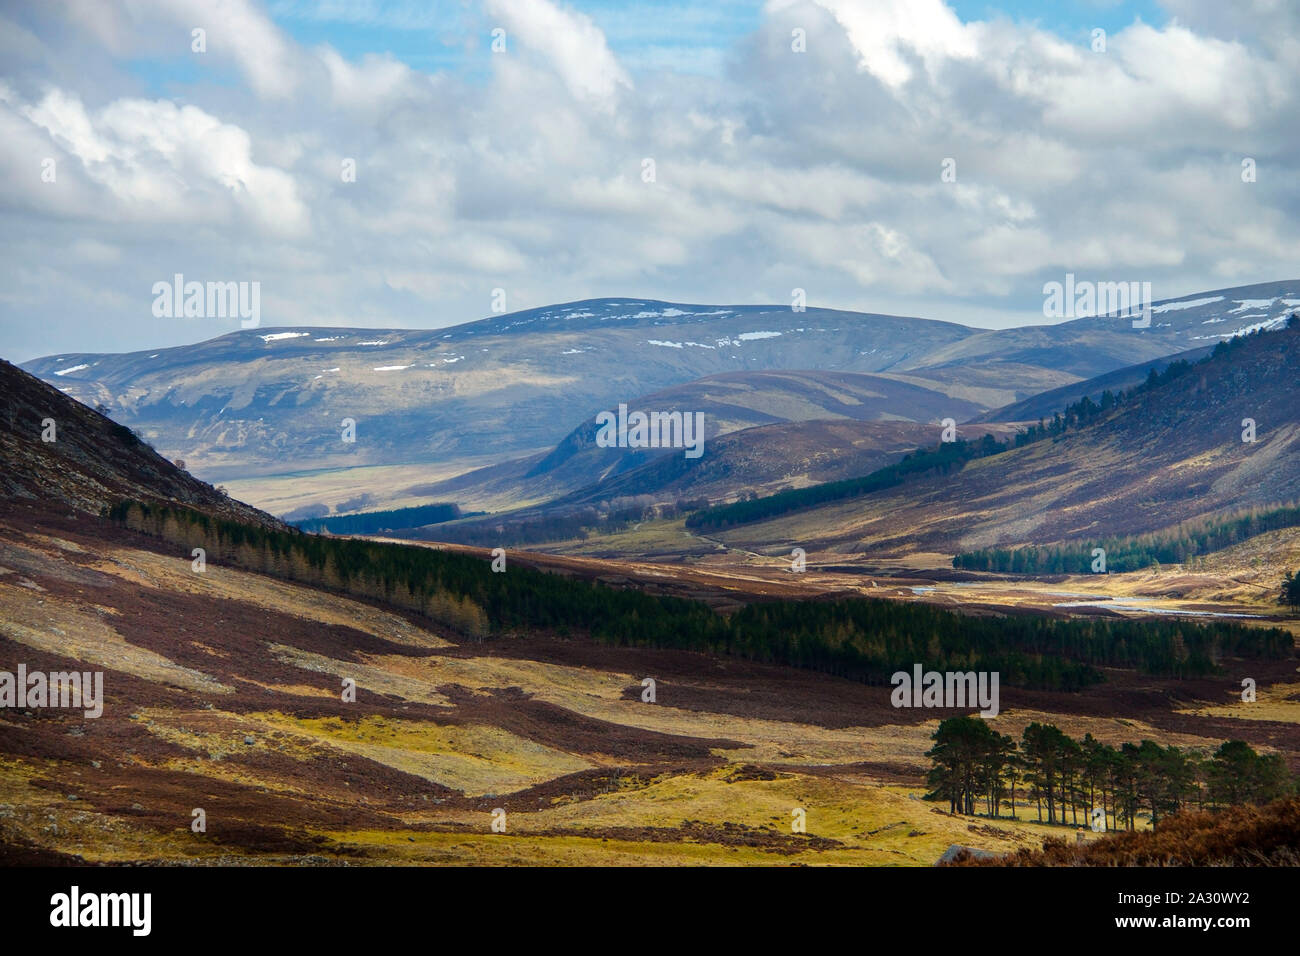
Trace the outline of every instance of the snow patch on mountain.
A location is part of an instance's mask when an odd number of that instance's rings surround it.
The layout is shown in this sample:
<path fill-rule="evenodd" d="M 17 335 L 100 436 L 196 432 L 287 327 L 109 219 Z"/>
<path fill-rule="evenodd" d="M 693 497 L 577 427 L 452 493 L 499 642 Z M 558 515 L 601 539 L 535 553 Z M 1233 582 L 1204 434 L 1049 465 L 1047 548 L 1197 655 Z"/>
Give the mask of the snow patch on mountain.
<path fill-rule="evenodd" d="M 1239 336 L 1249 335 L 1257 331 L 1265 330 L 1270 331 L 1284 327 L 1288 320 L 1288 315 L 1282 315 L 1260 322 L 1239 328 L 1232 332 L 1209 335 L 1200 335 L 1191 337 L 1198 340 L 1213 339 L 1229 339 Z M 1242 318 L 1252 318 L 1260 316 L 1245 316 Z"/>
<path fill-rule="evenodd" d="M 1244 335 L 1250 334 L 1256 331 L 1269 330 L 1269 331 L 1279 329 L 1285 326 L 1288 320 L 1288 316 L 1279 316 L 1238 330 L 1237 334 Z"/>
<path fill-rule="evenodd" d="M 692 341 L 680 342 L 676 342 L 661 340 L 647 340 L 649 344 L 662 347 L 667 347 L 679 349 L 686 347 L 692 347 L 713 350 L 717 347 L 715 346 Z"/>
<path fill-rule="evenodd" d="M 1223 295 L 1190 300 L 1161 304 L 1151 308 L 1152 313 L 1159 313 L 1196 308 L 1225 300 Z"/>
<path fill-rule="evenodd" d="M 1277 299 L 1277 297 L 1263 299 L 1254 299 L 1232 300 L 1239 303 L 1237 308 L 1230 310 L 1228 314 L 1235 314 L 1263 308 L 1264 309 L 1270 308 Z"/>

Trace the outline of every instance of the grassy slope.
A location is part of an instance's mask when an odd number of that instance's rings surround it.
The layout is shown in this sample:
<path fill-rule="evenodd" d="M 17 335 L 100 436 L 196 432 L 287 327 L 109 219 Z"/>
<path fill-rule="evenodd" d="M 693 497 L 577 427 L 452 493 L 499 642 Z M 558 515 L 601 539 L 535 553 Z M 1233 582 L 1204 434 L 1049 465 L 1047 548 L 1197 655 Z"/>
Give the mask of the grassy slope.
<path fill-rule="evenodd" d="M 894 711 L 877 698 L 886 692 L 824 677 L 693 655 L 600 648 L 568 642 L 461 644 L 413 619 L 348 599 L 213 565 L 202 575 L 191 572 L 187 556 L 160 552 L 144 541 L 105 545 L 84 524 L 43 532 L 0 526 L 0 647 L 5 657 L 53 667 L 84 661 L 106 670 L 106 716 L 93 722 L 63 711 L 3 712 L 0 799 L 15 809 L 0 821 L 0 856 L 26 844 L 91 860 L 311 861 L 339 858 L 360 862 L 699 863 L 929 865 L 953 842 L 1001 851 L 1035 847 L 1054 831 L 1029 819 L 990 821 L 950 816 L 916 798 L 935 719 Z M 1170 719 L 1168 706 L 1121 720 L 1100 700 L 1074 713 L 1055 713 L 1042 697 L 1011 704 L 996 721 L 1000 731 L 1017 734 L 1029 720 L 1053 719 L 1071 734 L 1210 747 L 1222 736 L 1214 717 Z M 657 703 L 640 701 L 640 678 L 650 673 L 659 679 Z M 192 834 L 187 827 L 194 806 L 207 809 L 208 833 Z M 358 705 L 339 701 L 341 679 L 358 680 Z M 808 835 L 790 833 L 790 811 L 807 810 Z M 508 810 L 507 835 L 489 830 L 494 806 Z"/>
<path fill-rule="evenodd" d="M 959 473 L 923 479 L 854 500 L 829 504 L 718 532 L 715 537 L 727 544 L 754 550 L 789 548 L 893 556 L 919 551 L 946 553 L 982 547 L 1087 539 L 1091 536 L 1140 533 L 1229 508 L 1287 500 L 1300 488 L 1300 473 L 1294 466 L 1300 431 L 1295 419 L 1294 384 L 1300 371 L 1300 328 L 1252 337 L 1234 351 L 1152 391 L 1088 428 L 970 463 Z M 1242 419 L 1256 419 L 1259 431 L 1256 444 L 1241 442 Z"/>

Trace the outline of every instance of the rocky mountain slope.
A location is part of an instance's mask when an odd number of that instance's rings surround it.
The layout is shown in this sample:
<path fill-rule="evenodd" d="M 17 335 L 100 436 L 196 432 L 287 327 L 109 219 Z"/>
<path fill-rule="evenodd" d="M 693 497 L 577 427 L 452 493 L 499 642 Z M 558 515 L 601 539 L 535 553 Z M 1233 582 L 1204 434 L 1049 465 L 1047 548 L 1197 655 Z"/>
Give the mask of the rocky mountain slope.
<path fill-rule="evenodd" d="M 104 403 L 115 420 L 137 429 L 169 457 L 183 457 L 200 476 L 213 480 L 323 468 L 468 459 L 491 453 L 501 461 L 548 450 L 595 412 L 651 393 L 722 373 L 799 369 L 882 374 L 969 402 L 972 415 L 1053 388 L 1142 361 L 1205 345 L 1248 327 L 1276 323 L 1300 296 L 1300 281 L 1207 292 L 1155 306 L 1150 329 L 1134 329 L 1129 319 L 1087 317 L 1055 325 L 990 332 L 939 321 L 816 309 L 796 313 L 788 306 L 705 306 L 622 299 L 593 300 L 510 314 L 434 331 L 322 328 L 244 330 L 192 346 L 118 355 L 67 353 L 26 362 L 27 369 L 88 404 Z M 920 421 L 907 395 L 900 393 L 889 416 Z M 344 418 L 356 421 L 356 442 L 343 441 Z"/>
<path fill-rule="evenodd" d="M 258 523 L 270 520 L 185 474 L 106 418 L 9 365 L 0 365 L 0 661 L 0 670 L 102 675 L 101 713 L 65 706 L 0 706 L 0 865 L 19 864 L 742 864 L 931 865 L 953 842 L 1000 854 L 1034 847 L 1061 829 L 1039 825 L 1023 802 L 1020 816 L 977 825 L 922 801 L 935 712 L 894 708 L 888 687 L 696 651 L 616 646 L 541 627 L 479 639 L 377 600 L 240 569 L 214 548 L 202 574 L 191 565 L 189 550 L 102 520 L 97 509 L 124 494 Z M 1223 680 L 1156 678 L 1125 671 L 1074 694 L 1004 687 L 996 730 L 1017 736 L 1035 719 L 1115 745 L 1142 737 L 1208 752 L 1230 736 L 1296 759 L 1294 660 L 1254 662 L 1261 700 L 1244 713 L 1222 705 Z M 759 575 L 511 555 L 511 575 L 494 576 L 486 552 L 458 549 L 476 573 L 511 587 L 532 563 L 571 576 L 624 584 L 657 581 L 663 592 L 739 603 L 771 597 L 837 596 L 854 588 L 852 579 L 778 573 Z M 1259 348 L 1237 370 L 1265 388 L 1280 359 L 1276 348 Z M 1238 391 L 1220 394 L 1217 378 L 1202 398 L 1237 415 Z M 807 833 L 790 832 L 791 806 L 808 807 Z M 891 423 L 843 421 L 834 429 L 879 428 Z M 640 696 L 649 675 L 657 682 L 653 707 Z M 907 587 L 890 587 L 890 596 L 914 600 Z M 1277 408 L 1263 401 L 1261 423 Z M 508 839 L 493 829 L 508 820 Z"/>
<path fill-rule="evenodd" d="M 968 464 L 960 471 L 913 480 L 900 487 L 718 532 L 718 538 L 738 546 L 776 553 L 795 545 L 869 558 L 918 552 L 952 553 L 966 549 L 1087 540 L 1091 537 L 1139 534 L 1223 510 L 1285 502 L 1300 498 L 1300 404 L 1296 400 L 1300 371 L 1300 324 L 1252 336 L 1159 386 L 1145 391 L 1086 427 Z M 958 433 L 973 438 L 982 426 L 965 426 Z M 1254 423 L 1254 441 L 1248 441 L 1247 420 Z"/>
<path fill-rule="evenodd" d="M 0 510 L 7 512 L 52 510 L 96 515 L 121 499 L 178 502 L 207 514 L 269 526 L 279 522 L 251 507 L 232 499 L 168 461 L 126 427 L 85 406 L 10 363 L 0 360 L 0 458 Z"/>

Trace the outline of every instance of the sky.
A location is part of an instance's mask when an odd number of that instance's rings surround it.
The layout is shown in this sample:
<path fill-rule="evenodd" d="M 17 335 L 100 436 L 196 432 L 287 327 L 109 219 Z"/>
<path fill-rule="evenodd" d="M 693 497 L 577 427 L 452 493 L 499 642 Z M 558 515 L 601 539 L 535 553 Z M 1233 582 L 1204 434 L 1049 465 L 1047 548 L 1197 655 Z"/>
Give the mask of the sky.
<path fill-rule="evenodd" d="M 1150 282 L 1155 299 L 1300 276 L 1300 4 L 1282 0 L 1059 0 L 811 0 L 634 2 L 530 0 L 265 0 L 0 0 L 0 356 L 15 362 L 55 353 L 151 349 L 205 340 L 240 328 L 240 317 L 158 315 L 156 283 L 257 282 L 261 326 L 441 327 L 506 312 L 608 295 L 705 304 L 788 304 L 801 288 L 809 306 L 931 317 L 991 328 L 1043 322 L 1044 283 L 1065 279 Z"/>

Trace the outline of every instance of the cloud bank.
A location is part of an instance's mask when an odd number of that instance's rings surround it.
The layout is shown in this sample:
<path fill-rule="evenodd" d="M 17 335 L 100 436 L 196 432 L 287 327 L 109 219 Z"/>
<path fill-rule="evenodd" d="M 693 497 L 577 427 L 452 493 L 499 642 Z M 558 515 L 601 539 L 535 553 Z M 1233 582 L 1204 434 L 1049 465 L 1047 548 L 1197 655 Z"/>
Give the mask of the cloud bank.
<path fill-rule="evenodd" d="M 1086 278 L 1151 281 L 1157 297 L 1300 275 L 1296 262 L 1300 180 L 1300 15 L 1293 4 L 1169 0 L 1164 24 L 1132 23 L 1095 50 L 1092 36 L 1063 37 L 1009 17 L 966 23 L 939 0 L 771 0 L 750 30 L 718 51 L 720 69 L 702 73 L 661 54 L 624 65 L 593 14 L 549 0 L 491 0 L 428 20 L 384 14 L 460 51 L 459 65 L 426 73 L 383 51 L 347 55 L 331 43 L 301 42 L 263 6 L 246 1 L 136 0 L 119 3 L 70 1 L 0 14 L 0 355 L 19 360 L 55 352 L 149 348 L 203 339 L 238 328 L 234 321 L 154 318 L 150 287 L 180 271 L 199 280 L 261 281 L 263 325 L 443 326 L 488 315 L 497 288 L 511 310 L 610 294 L 710 303 L 789 302 L 792 288 L 805 288 L 810 304 L 1002 325 L 1041 321 L 1042 284 L 1069 271 Z"/>

